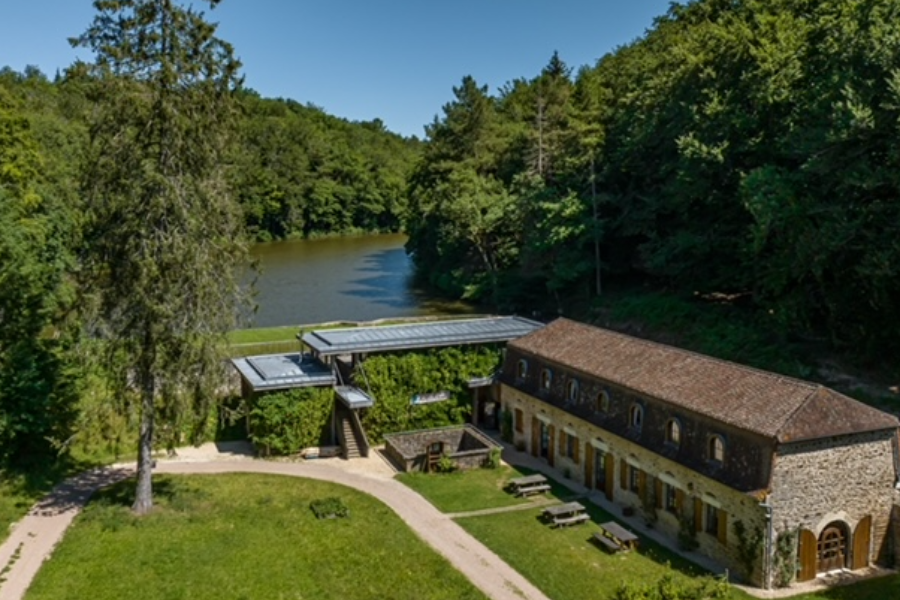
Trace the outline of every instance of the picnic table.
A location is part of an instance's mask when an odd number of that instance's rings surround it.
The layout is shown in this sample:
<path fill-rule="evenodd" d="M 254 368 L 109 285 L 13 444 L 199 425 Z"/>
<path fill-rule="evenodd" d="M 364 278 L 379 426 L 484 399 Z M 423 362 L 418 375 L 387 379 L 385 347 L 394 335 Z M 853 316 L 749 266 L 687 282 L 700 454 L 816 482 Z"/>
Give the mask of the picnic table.
<path fill-rule="evenodd" d="M 636 549 L 638 541 L 638 537 L 634 534 L 615 522 L 611 521 L 600 525 L 600 531 L 594 534 L 594 539 L 609 550 L 613 552 L 624 551 L 628 551 Z"/>
<path fill-rule="evenodd" d="M 549 519 L 554 527 L 561 527 L 580 523 L 588 521 L 590 517 L 585 511 L 585 507 L 577 502 L 569 502 L 562 504 L 548 507 L 543 510 L 543 515 Z"/>
<path fill-rule="evenodd" d="M 509 482 L 510 489 L 518 496 L 525 496 L 536 493 L 541 493 L 550 490 L 550 487 L 545 476 L 540 474 L 535 474 L 527 476 L 511 479 Z"/>

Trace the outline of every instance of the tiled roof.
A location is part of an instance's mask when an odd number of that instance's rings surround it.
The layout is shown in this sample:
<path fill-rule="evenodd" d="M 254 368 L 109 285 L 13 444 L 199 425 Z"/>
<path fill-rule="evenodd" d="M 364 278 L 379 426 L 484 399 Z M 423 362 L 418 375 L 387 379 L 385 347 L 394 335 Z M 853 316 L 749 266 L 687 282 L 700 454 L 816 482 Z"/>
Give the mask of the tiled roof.
<path fill-rule="evenodd" d="M 661 400 L 741 429 L 786 442 L 899 427 L 897 418 L 820 385 L 783 376 L 561 318 L 543 328 L 510 343 L 510 347 L 634 391 Z"/>

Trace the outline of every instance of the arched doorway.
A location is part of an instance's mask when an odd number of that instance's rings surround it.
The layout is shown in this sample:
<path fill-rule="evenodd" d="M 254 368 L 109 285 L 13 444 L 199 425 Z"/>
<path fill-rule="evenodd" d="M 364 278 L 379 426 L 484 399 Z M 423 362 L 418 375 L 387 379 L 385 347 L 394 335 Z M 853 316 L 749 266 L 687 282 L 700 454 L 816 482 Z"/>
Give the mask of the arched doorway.
<path fill-rule="evenodd" d="M 847 567 L 848 549 L 848 531 L 845 524 L 835 521 L 825 527 L 818 538 L 817 547 L 817 572 L 822 573 L 845 568 Z"/>

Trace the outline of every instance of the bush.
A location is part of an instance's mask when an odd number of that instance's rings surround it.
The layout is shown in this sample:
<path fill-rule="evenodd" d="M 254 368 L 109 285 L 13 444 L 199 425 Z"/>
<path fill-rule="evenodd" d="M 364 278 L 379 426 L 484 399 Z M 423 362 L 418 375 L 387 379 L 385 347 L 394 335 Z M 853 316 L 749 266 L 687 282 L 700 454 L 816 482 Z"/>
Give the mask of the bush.
<path fill-rule="evenodd" d="M 501 449 L 496 447 L 491 449 L 486 461 L 485 468 L 496 469 L 501 466 L 502 453 Z"/>
<path fill-rule="evenodd" d="M 613 596 L 614 600 L 718 600 L 730 598 L 730 586 L 725 578 L 704 577 L 695 579 L 677 578 L 672 572 L 667 572 L 655 583 L 646 584 L 642 583 L 622 583 L 616 590 Z"/>
<path fill-rule="evenodd" d="M 447 454 L 443 454 L 437 462 L 435 466 L 436 472 L 441 473 L 451 473 L 457 470 L 458 466 L 456 462 Z"/>
<path fill-rule="evenodd" d="M 319 445 L 328 433 L 328 426 L 333 407 L 333 390 L 329 388 L 302 388 L 280 393 L 269 394 L 257 398 L 250 412 L 249 436 L 262 455 L 286 455 L 298 453 L 304 448 Z"/>
<path fill-rule="evenodd" d="M 350 512 L 344 503 L 338 497 L 329 497 L 316 500 L 310 503 L 310 508 L 318 519 L 337 518 L 349 517 Z"/>

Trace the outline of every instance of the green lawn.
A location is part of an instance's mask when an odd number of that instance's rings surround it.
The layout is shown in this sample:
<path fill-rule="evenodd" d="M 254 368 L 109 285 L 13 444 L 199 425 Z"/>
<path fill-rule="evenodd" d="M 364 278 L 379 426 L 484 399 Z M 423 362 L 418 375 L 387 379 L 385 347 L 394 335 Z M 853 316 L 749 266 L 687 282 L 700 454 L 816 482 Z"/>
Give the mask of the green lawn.
<path fill-rule="evenodd" d="M 139 597 L 143 600 L 304 599 L 366 600 L 376 598 L 427 600 L 483 599 L 483 595 L 446 561 L 421 541 L 392 511 L 372 497 L 338 485 L 302 479 L 259 475 L 236 474 L 209 476 L 155 477 L 157 509 L 148 517 L 136 518 L 129 512 L 133 481 L 99 493 L 69 530 L 50 561 L 43 566 L 27 595 L 28 600 L 50 599 L 101 600 Z M 352 513 L 348 519 L 317 520 L 308 506 L 313 499 L 338 496 Z"/>
<path fill-rule="evenodd" d="M 671 570 L 676 578 L 697 577 L 705 572 L 664 547 L 642 538 L 637 553 L 610 555 L 591 542 L 592 533 L 598 530 L 596 524 L 618 519 L 592 504 L 585 502 L 592 520 L 588 524 L 553 530 L 540 519 L 541 507 L 536 502 L 534 508 L 457 518 L 459 524 L 526 577 L 553 600 L 601 600 L 611 598 L 621 582 L 652 583 Z M 444 512 L 466 512 L 536 501 L 516 499 L 502 489 L 509 478 L 530 472 L 505 467 L 497 470 L 478 470 L 450 474 L 406 474 L 398 476 L 400 480 L 419 492 Z M 797 600 L 884 600 L 900 597 L 900 576 L 892 576 L 841 588 L 793 597 Z M 548 496 L 552 499 L 569 500 L 573 492 L 552 480 L 553 488 Z M 733 600 L 747 600 L 752 597 L 738 589 L 732 589 Z"/>

